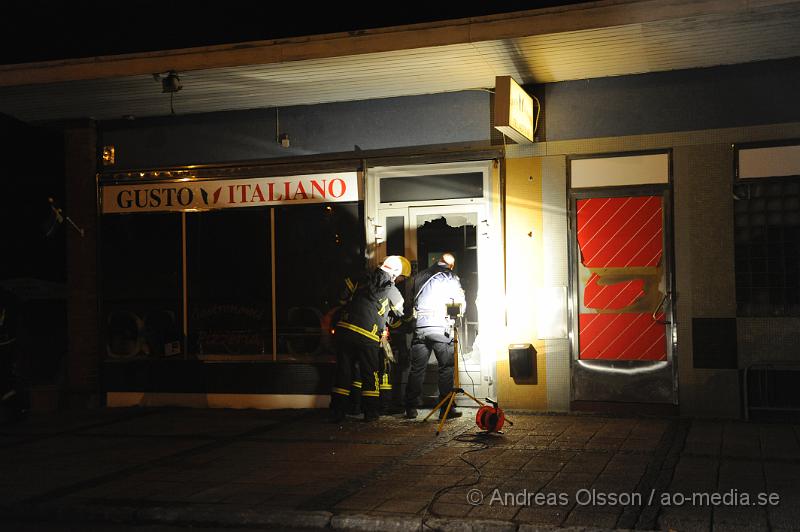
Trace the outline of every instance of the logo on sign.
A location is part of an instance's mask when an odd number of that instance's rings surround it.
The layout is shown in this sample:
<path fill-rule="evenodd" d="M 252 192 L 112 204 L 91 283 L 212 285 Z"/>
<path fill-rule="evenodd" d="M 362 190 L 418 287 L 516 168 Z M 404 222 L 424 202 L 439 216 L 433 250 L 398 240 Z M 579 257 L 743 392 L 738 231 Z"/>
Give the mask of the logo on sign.
<path fill-rule="evenodd" d="M 243 207 L 293 202 L 308 203 L 346 201 L 358 200 L 358 190 L 355 172 L 333 175 L 318 175 L 278 178 L 193 182 L 177 184 L 156 184 L 135 186 L 125 185 L 112 185 L 103 187 L 104 212 L 163 211 L 180 210 L 202 210 L 212 208 Z"/>

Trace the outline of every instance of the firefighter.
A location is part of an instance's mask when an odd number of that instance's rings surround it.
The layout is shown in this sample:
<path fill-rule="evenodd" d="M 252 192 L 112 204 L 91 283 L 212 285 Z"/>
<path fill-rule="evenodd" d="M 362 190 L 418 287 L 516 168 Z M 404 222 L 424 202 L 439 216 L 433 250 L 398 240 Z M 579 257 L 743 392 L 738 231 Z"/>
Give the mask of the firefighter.
<path fill-rule="evenodd" d="M 387 415 L 399 414 L 405 412 L 403 396 L 405 389 L 404 384 L 407 379 L 410 365 L 410 337 L 413 332 L 413 314 L 410 305 L 405 305 L 405 312 L 402 319 L 392 321 L 389 325 L 389 350 L 392 354 L 391 359 L 388 355 L 384 357 L 384 374 L 381 384 L 381 415 Z M 410 276 L 411 272 L 411 265 L 405 257 L 400 257 L 403 267 L 401 274 L 396 280 L 395 284 L 405 301 L 410 301 L 413 294 L 408 294 L 411 284 Z"/>
<path fill-rule="evenodd" d="M 351 362 L 351 374 L 352 378 L 347 413 L 351 415 L 358 415 L 362 414 L 361 395 L 362 384 L 358 360 L 354 358 Z M 353 298 L 360 283 L 366 282 L 366 279 L 360 279 L 355 275 L 348 275 L 344 281 L 344 286 L 339 296 L 339 312 L 341 313 Z"/>
<path fill-rule="evenodd" d="M 361 399 L 365 422 L 378 419 L 380 390 L 383 369 L 380 342 L 387 334 L 387 323 L 392 319 L 400 319 L 403 314 L 403 299 L 393 282 L 402 272 L 402 263 L 399 256 L 388 256 L 381 265 L 365 279 L 358 282 L 351 298 L 342 311 L 335 329 L 337 363 L 334 386 L 332 390 L 331 407 L 333 420 L 337 422 L 343 421 L 349 409 L 351 392 L 359 387 L 356 383 L 360 382 Z M 354 367 L 358 365 L 358 374 L 354 375 Z"/>
<path fill-rule="evenodd" d="M 404 384 L 408 376 L 410 365 L 410 356 L 409 345 L 410 333 L 408 320 L 404 319 L 396 320 L 389 326 L 389 336 L 388 340 L 391 356 L 384 356 L 384 374 L 381 383 L 381 415 L 387 415 L 399 414 L 405 412 L 403 395 L 405 388 Z"/>
<path fill-rule="evenodd" d="M 410 419 L 416 418 L 418 414 L 417 408 L 421 401 L 422 386 L 429 357 L 434 352 L 438 365 L 438 390 L 441 401 L 453 388 L 454 364 L 453 323 L 447 312 L 447 304 L 458 304 L 463 312 L 466 306 L 465 296 L 458 277 L 453 271 L 455 259 L 451 253 L 444 253 L 435 264 L 413 277 L 414 293 L 413 302 L 415 321 L 410 353 L 411 357 L 411 364 L 405 396 L 406 417 Z M 462 413 L 451 407 L 448 418 L 460 417 Z M 439 414 L 440 420 L 444 415 L 444 405 Z"/>

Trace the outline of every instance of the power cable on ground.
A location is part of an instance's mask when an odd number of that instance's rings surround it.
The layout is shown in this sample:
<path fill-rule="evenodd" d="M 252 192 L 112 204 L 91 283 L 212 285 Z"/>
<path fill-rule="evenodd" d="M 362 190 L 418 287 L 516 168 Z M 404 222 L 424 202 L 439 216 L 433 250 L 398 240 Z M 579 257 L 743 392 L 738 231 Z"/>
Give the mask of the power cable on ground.
<path fill-rule="evenodd" d="M 429 514 L 434 517 L 443 517 L 434 510 L 433 507 L 438 499 L 445 493 L 456 488 L 474 486 L 480 482 L 482 475 L 480 468 L 471 462 L 465 459 L 465 454 L 482 451 L 490 448 L 489 441 L 490 435 L 486 433 L 474 433 L 472 434 L 462 434 L 453 438 L 452 440 L 467 443 L 474 443 L 481 446 L 465 450 L 459 455 L 459 459 L 472 467 L 477 475 L 474 480 L 468 483 L 462 483 L 459 481 L 453 484 L 441 488 L 435 492 L 431 500 L 422 512 L 422 525 L 425 530 L 436 530 L 426 524 L 426 515 Z"/>

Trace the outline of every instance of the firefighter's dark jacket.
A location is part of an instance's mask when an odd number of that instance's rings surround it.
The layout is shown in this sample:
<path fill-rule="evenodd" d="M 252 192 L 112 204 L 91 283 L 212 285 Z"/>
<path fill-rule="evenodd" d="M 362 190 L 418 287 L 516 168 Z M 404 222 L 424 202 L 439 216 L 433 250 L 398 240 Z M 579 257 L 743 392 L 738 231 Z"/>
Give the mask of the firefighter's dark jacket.
<path fill-rule="evenodd" d="M 414 298 L 412 278 L 405 278 L 402 282 L 396 285 L 404 300 L 404 314 L 402 318 L 393 320 L 389 323 L 392 341 L 399 340 L 400 336 L 404 334 L 409 334 L 413 333 L 415 325 L 415 314 L 412 302 Z"/>
<path fill-rule="evenodd" d="M 426 327 L 448 327 L 449 323 L 446 308 L 446 304 L 453 303 L 461 305 L 463 311 L 466 307 L 465 295 L 460 283 L 459 277 L 445 266 L 437 264 L 424 270 L 414 277 L 414 304 L 417 328 Z"/>
<path fill-rule="evenodd" d="M 337 325 L 337 329 L 342 329 L 378 343 L 382 333 L 389 322 L 402 317 L 403 313 L 403 298 L 398 290 L 394 285 L 389 274 L 381 269 L 377 269 L 365 279 L 353 284 L 355 288 L 352 298 L 344 307 Z"/>

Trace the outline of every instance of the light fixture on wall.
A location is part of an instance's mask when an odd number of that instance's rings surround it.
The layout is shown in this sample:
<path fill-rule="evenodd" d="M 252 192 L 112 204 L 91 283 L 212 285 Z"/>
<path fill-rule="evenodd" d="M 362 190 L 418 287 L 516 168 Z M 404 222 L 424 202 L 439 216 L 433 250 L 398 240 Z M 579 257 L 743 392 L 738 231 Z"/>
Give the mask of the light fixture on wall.
<path fill-rule="evenodd" d="M 288 133 L 280 133 L 280 125 L 279 110 L 276 106 L 276 117 L 275 121 L 276 125 L 276 141 L 284 148 L 290 148 L 290 138 Z"/>
<path fill-rule="evenodd" d="M 175 70 L 171 70 L 163 75 L 158 73 L 153 74 L 153 78 L 157 81 L 160 81 L 162 88 L 162 93 L 170 93 L 170 104 L 171 114 L 175 115 L 174 106 L 174 94 L 183 88 L 180 78 Z"/>
<path fill-rule="evenodd" d="M 164 77 L 160 79 L 162 86 L 162 93 L 172 93 L 180 91 L 182 88 L 182 84 L 180 78 L 176 72 L 171 70 Z"/>
<path fill-rule="evenodd" d="M 101 158 L 103 166 L 113 166 L 115 163 L 115 145 L 107 145 L 102 147 L 102 154 Z"/>

